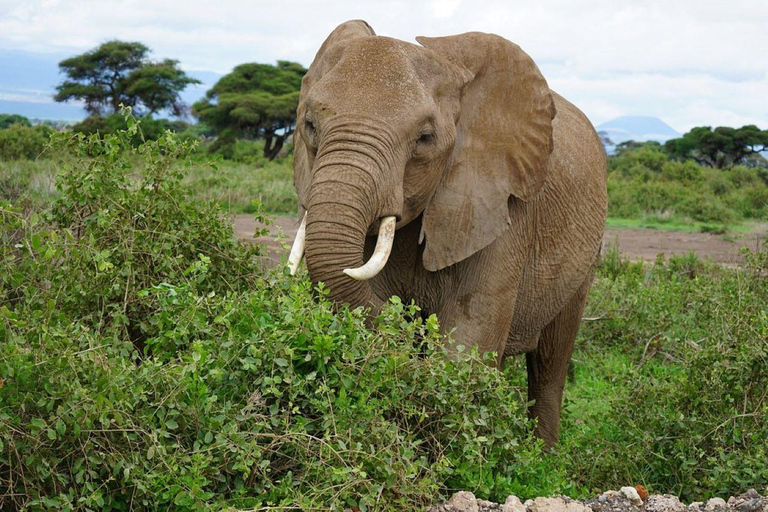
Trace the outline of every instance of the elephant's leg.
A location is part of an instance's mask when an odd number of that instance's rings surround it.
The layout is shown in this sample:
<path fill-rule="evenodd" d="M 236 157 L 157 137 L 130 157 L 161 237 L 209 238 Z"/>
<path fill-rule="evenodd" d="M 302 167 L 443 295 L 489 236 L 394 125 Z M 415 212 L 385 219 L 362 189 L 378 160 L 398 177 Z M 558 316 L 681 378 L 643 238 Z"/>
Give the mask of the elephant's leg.
<path fill-rule="evenodd" d="M 588 292 L 592 281 L 591 273 L 574 296 L 553 320 L 541 331 L 537 349 L 526 354 L 528 381 L 528 400 L 534 402 L 529 411 L 530 415 L 537 419 L 536 435 L 544 440 L 548 448 L 558 442 L 562 396 L 568 369 Z"/>

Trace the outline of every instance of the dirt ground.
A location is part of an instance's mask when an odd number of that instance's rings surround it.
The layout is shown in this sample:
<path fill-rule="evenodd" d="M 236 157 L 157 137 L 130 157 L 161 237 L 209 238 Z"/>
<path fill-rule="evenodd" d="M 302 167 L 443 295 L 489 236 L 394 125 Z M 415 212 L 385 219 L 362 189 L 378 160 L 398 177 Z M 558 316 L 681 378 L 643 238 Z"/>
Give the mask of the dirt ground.
<path fill-rule="evenodd" d="M 702 259 L 721 264 L 735 265 L 743 261 L 739 250 L 743 245 L 753 249 L 763 246 L 768 236 L 768 225 L 763 225 L 748 234 L 740 234 L 718 235 L 706 233 L 693 233 L 671 232 L 649 229 L 607 228 L 603 240 L 603 248 L 618 244 L 620 252 L 633 260 L 654 261 L 658 253 L 663 253 L 668 256 L 694 252 Z M 270 257 L 273 261 L 279 261 L 281 256 L 287 252 L 274 237 L 279 231 L 286 235 L 283 243 L 290 245 L 295 237 L 299 223 L 296 218 L 279 215 L 268 228 L 273 235 L 260 239 L 267 244 Z M 234 219 L 235 232 L 238 237 L 247 240 L 254 240 L 254 233 L 258 225 L 251 215 L 236 215 Z"/>

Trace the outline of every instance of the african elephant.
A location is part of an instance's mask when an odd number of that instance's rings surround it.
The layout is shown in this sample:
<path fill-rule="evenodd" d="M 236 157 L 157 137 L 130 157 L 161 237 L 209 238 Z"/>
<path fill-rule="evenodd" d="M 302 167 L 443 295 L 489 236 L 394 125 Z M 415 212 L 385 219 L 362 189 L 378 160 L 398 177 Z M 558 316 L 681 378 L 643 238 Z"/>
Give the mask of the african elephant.
<path fill-rule="evenodd" d="M 349 21 L 334 30 L 320 48 L 302 83 L 295 136 L 294 181 L 303 221 L 289 261 L 294 273 L 303 253 L 312 282 L 324 282 L 333 301 L 368 307 L 375 313 L 392 294 L 417 303 L 425 314 L 437 313 L 443 331 L 453 330 L 456 343 L 498 353 L 500 365 L 506 355 L 526 353 L 531 414 L 538 418 L 537 433 L 550 446 L 557 441 L 562 394 L 567 369 L 601 244 L 607 205 L 605 152 L 591 124 L 576 107 L 551 90 L 535 64 L 517 45 L 493 34 L 469 33 L 449 37 L 417 38 L 417 45 L 377 35 L 365 21 Z"/>

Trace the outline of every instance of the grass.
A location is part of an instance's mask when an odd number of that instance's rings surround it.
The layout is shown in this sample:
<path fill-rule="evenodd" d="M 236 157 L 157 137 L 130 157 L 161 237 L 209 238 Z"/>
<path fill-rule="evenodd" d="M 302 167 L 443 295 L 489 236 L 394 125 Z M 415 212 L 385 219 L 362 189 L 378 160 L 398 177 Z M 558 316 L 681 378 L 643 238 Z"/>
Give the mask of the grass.
<path fill-rule="evenodd" d="M 653 229 L 663 231 L 675 232 L 724 234 L 731 233 L 749 233 L 761 227 L 764 223 L 753 221 L 746 221 L 738 223 L 726 225 L 693 221 L 687 221 L 673 220 L 655 217 L 646 217 L 639 219 L 627 219 L 610 217 L 606 219 L 606 226 L 611 228 L 642 229 Z"/>
<path fill-rule="evenodd" d="M 218 204 L 226 211 L 233 213 L 252 213 L 254 209 L 253 201 L 257 201 L 265 211 L 275 214 L 295 214 L 297 207 L 296 197 L 292 181 L 293 172 L 289 161 L 282 161 L 265 163 L 260 166 L 228 161 L 218 161 L 213 169 L 209 163 L 194 163 L 182 184 L 194 198 L 212 201 Z"/>
<path fill-rule="evenodd" d="M 260 204 L 260 209 L 275 214 L 289 214 L 297 212 L 297 202 L 292 180 L 291 156 L 287 154 L 271 162 L 259 157 L 260 145 L 255 145 L 250 152 L 240 156 L 241 161 L 225 160 L 219 156 L 209 157 L 204 147 L 189 157 L 190 164 L 182 185 L 188 195 L 192 198 L 214 202 L 231 214 L 255 212 L 254 201 Z M 58 158 L 39 158 L 35 160 L 22 160 L 0 161 L 0 198 L 16 201 L 21 198 L 39 208 L 51 203 L 58 195 L 54 183 L 62 167 L 69 164 L 68 157 L 62 155 Z M 143 165 L 140 158 L 134 158 L 132 164 L 136 169 Z"/>

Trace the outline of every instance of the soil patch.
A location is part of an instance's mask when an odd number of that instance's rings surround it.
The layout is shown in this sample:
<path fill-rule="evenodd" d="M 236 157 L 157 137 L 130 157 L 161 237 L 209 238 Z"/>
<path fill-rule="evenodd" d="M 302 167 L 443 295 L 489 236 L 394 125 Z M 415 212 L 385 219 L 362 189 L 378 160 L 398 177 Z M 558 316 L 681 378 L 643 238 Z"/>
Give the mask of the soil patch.
<path fill-rule="evenodd" d="M 659 253 L 669 256 L 694 253 L 701 259 L 730 266 L 734 266 L 744 261 L 739 249 L 745 246 L 755 250 L 761 247 L 768 235 L 768 224 L 764 224 L 749 233 L 721 235 L 706 233 L 693 233 L 669 232 L 651 229 L 610 227 L 606 229 L 603 241 L 603 250 L 617 244 L 621 253 L 632 260 L 653 262 Z M 258 240 L 266 244 L 269 258 L 276 263 L 288 250 L 283 248 L 282 244 L 290 245 L 293 241 L 299 226 L 299 220 L 294 217 L 284 216 L 276 216 L 268 227 L 271 234 Z M 241 239 L 255 241 L 254 232 L 260 226 L 251 215 L 242 214 L 234 216 L 234 227 L 236 235 Z M 274 238 L 281 232 L 284 236 L 282 243 Z"/>

